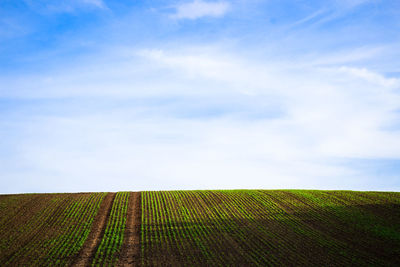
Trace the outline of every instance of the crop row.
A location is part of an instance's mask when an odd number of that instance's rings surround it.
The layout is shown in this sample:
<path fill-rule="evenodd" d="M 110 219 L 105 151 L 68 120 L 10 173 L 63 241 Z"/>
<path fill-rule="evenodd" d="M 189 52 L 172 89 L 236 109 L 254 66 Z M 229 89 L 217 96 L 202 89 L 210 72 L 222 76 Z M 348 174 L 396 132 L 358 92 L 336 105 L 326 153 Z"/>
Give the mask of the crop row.
<path fill-rule="evenodd" d="M 1 263 L 3 264 L 10 263 L 14 261 L 21 261 L 21 259 L 24 255 L 21 251 L 31 249 L 31 241 L 40 236 L 39 229 L 46 227 L 46 222 L 58 209 L 63 201 L 65 202 L 66 198 L 61 195 L 53 195 L 51 196 L 44 196 L 40 202 L 41 203 L 31 203 L 26 209 L 27 212 L 21 213 L 21 219 L 19 216 L 15 216 L 15 218 L 9 226 L 2 227 L 1 231 L 2 235 L 1 244 Z M 29 213 L 29 208 L 36 211 L 33 213 Z"/>
<path fill-rule="evenodd" d="M 92 266 L 114 266 L 119 256 L 121 247 L 123 242 L 126 225 L 126 222 L 128 206 L 129 192 L 118 192 L 115 197 L 112 206 L 109 218 L 108 218 L 104 234 L 100 244 L 95 253 L 95 256 L 92 263 Z"/>
<path fill-rule="evenodd" d="M 143 192 L 141 206 L 142 211 L 141 230 L 141 262 L 142 266 L 171 265 L 217 265 L 221 266 L 232 265 L 290 265 L 294 263 L 301 265 L 384 265 L 394 261 L 399 245 L 399 226 L 392 223 L 399 220 L 399 216 L 395 216 L 387 221 L 380 212 L 387 211 L 393 215 L 398 207 L 399 194 L 373 194 L 362 192 L 295 190 L 222 190 L 218 191 L 175 191 Z M 373 248 L 379 243 L 381 248 Z"/>
<path fill-rule="evenodd" d="M 309 217 L 313 218 L 313 228 L 318 227 L 318 231 L 331 238 L 330 244 L 332 249 L 334 244 L 336 247 L 330 251 L 337 257 L 342 257 L 346 262 L 350 262 L 355 265 L 386 265 L 396 256 L 396 249 L 400 241 L 400 229 L 398 226 L 399 215 L 392 218 L 385 215 L 393 216 L 396 212 L 390 207 L 395 207 L 394 203 L 385 198 L 384 194 L 372 194 L 365 192 L 331 191 L 300 191 L 288 192 L 294 200 L 292 204 L 294 209 L 299 210 L 304 210 L 306 205 L 307 212 L 300 213 L 298 216 L 301 221 L 307 222 Z"/>
<path fill-rule="evenodd" d="M 243 199 L 236 200 L 234 195 L 222 192 L 200 191 L 173 191 L 171 192 L 144 192 L 142 196 L 142 233 L 141 237 L 142 251 L 142 265 L 153 265 L 157 262 L 176 261 L 189 263 L 194 262 L 201 264 L 207 264 L 223 266 L 227 264 L 271 264 L 274 260 L 273 254 L 266 257 L 268 242 L 265 237 L 254 234 L 255 227 L 250 221 L 242 219 L 250 218 L 252 214 L 242 211 L 236 203 Z M 155 260 L 149 262 L 149 258 Z"/>
<path fill-rule="evenodd" d="M 93 266 L 113 266 L 128 262 L 143 266 L 230 266 L 317 266 L 400 266 L 400 194 L 387 192 L 317 191 L 313 190 L 216 190 L 212 191 L 141 191 L 140 206 L 135 209 L 128 208 L 130 192 L 111 193 L 103 204 L 106 193 L 54 194 L 43 194 L 0 196 L 0 266 L 68 266 L 81 256 Z M 133 222 L 126 230 L 128 212 L 132 210 L 140 210 L 140 232 L 135 232 L 137 240 L 130 235 L 138 224 Z M 140 246 L 139 252 L 133 256 L 125 251 L 139 240 Z M 94 252 L 86 253 L 82 248 L 90 247 L 93 240 Z M 97 227 L 93 233 L 94 237 L 88 238 L 93 225 Z"/>
<path fill-rule="evenodd" d="M 7 233 L 7 240 L 2 240 L 7 246 L 9 250 L 7 254 L 2 252 L 1 264 L 5 266 L 10 265 L 50 266 L 57 265 L 64 265 L 69 264 L 79 251 L 90 232 L 90 228 L 105 193 L 94 193 L 92 194 L 55 194 L 47 195 L 45 203 L 40 203 L 42 209 L 26 220 L 21 220 L 20 225 Z"/>
<path fill-rule="evenodd" d="M 26 214 L 28 210 L 27 209 L 28 206 L 31 212 L 32 210 L 32 202 L 39 202 L 43 196 L 36 194 L 18 194 L 14 195 L 0 195 L 0 229 L 4 228 L 5 225 L 9 226 L 17 215 L 20 219 L 21 214 Z"/>

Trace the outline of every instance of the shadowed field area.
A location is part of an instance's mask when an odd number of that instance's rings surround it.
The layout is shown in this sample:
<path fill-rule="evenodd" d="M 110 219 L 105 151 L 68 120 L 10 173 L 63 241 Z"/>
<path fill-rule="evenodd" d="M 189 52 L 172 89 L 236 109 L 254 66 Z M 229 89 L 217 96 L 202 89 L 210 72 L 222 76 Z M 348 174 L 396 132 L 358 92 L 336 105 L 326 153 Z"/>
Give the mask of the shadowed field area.
<path fill-rule="evenodd" d="M 306 190 L 212 190 L 208 191 L 162 191 L 102 193 L 0 195 L 0 266 L 46 266 L 184 266 L 193 265 L 202 266 L 265 266 L 269 265 L 282 266 L 341 266 L 345 265 L 364 266 L 400 266 L 400 193 L 388 192 L 326 191 Z"/>
<path fill-rule="evenodd" d="M 400 210 L 398 193 L 378 193 L 331 191 L 298 191 L 231 190 L 227 191 L 194 191 L 142 192 L 142 227 L 141 244 L 143 265 L 151 266 L 159 263 L 188 265 L 192 264 L 205 265 L 298 265 L 307 266 L 348 265 L 353 264 L 359 266 L 371 265 L 392 266 L 400 264 L 398 256 L 400 252 Z"/>

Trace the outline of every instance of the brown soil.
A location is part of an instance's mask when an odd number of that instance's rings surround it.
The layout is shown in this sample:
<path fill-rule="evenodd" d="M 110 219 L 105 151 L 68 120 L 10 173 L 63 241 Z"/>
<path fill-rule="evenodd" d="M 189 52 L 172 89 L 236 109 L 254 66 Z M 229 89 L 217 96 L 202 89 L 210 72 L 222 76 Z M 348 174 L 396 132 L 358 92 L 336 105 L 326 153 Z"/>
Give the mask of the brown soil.
<path fill-rule="evenodd" d="M 120 257 L 117 266 L 139 266 L 140 262 L 140 243 L 139 245 L 140 237 L 141 211 L 140 192 L 131 192 L 129 198 L 126 227 L 124 238 L 124 242 L 122 246 Z"/>
<path fill-rule="evenodd" d="M 77 257 L 74 261 L 72 266 L 89 266 L 93 259 L 104 234 L 108 218 L 109 218 L 113 202 L 117 193 L 108 193 L 102 202 L 98 212 L 93 222 L 92 228 L 80 252 Z"/>

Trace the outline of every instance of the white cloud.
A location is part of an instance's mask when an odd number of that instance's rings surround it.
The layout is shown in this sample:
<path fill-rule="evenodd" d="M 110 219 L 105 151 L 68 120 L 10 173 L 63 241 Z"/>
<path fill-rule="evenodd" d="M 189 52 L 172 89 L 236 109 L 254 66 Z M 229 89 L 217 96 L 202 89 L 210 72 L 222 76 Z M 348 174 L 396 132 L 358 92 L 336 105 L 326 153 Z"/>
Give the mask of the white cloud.
<path fill-rule="evenodd" d="M 176 13 L 170 16 L 175 19 L 196 19 L 204 17 L 220 17 L 224 15 L 228 12 L 230 8 L 230 3 L 223 1 L 211 2 L 199 0 L 195 0 L 191 2 L 182 3 L 176 6 Z"/>
<path fill-rule="evenodd" d="M 261 143 L 266 139 L 273 140 L 275 136 L 286 136 L 282 142 L 273 142 L 277 144 L 281 144 L 281 148 L 272 149 L 274 157 L 278 157 L 277 151 L 285 151 L 290 154 L 297 150 L 297 159 L 303 158 L 305 154 L 311 154 L 332 157 L 377 158 L 400 158 L 400 132 L 389 132 L 383 129 L 399 120 L 400 98 L 398 91 L 400 84 L 399 78 L 387 78 L 380 74 L 367 69 L 342 66 L 335 68 L 324 68 L 314 67 L 314 60 L 309 60 L 309 66 L 303 62 L 291 62 L 286 66 L 281 63 L 270 62 L 266 64 L 257 61 L 249 62 L 233 57 L 214 54 L 202 55 L 196 52 L 190 54 L 149 50 L 141 54 L 173 72 L 177 72 L 190 78 L 195 85 L 205 79 L 222 82 L 224 89 L 218 89 L 220 93 L 229 88 L 238 94 L 249 93 L 255 97 L 261 98 L 270 103 L 275 103 L 284 110 L 285 117 L 265 122 L 267 126 L 260 131 L 267 132 L 271 135 L 264 138 L 254 138 Z M 213 94 L 212 91 L 206 90 L 206 94 Z"/>
<path fill-rule="evenodd" d="M 230 51 L 224 47 L 182 47 L 133 50 L 115 49 L 109 55 L 90 62 L 80 62 L 80 66 L 69 66 L 57 71 L 1 81 L 5 85 L 0 92 L 2 97 L 29 99 L 39 99 L 39 107 L 33 109 L 23 108 L 4 114 L 0 127 L 5 143 L 0 145 L 7 154 L 0 157 L 0 173 L 8 177 L 28 177 L 33 181 L 47 176 L 49 188 L 54 188 L 51 177 L 58 177 L 61 181 L 55 191 L 98 190 L 120 190 L 197 188 L 328 188 L 367 189 L 365 179 L 371 179 L 371 175 L 351 166 L 342 166 L 331 159 L 400 159 L 400 130 L 387 128 L 399 122 L 399 79 L 389 78 L 366 67 L 358 68 L 347 65 L 348 57 L 336 55 L 344 60 L 326 68 L 321 56 L 315 55 L 307 60 L 285 62 L 280 59 L 252 59 Z M 219 108 L 222 112 L 209 116 L 208 111 Z M 13 169 L 9 162 L 11 157 L 19 165 Z M 82 181 L 96 181 L 82 187 Z M 110 176 L 114 187 L 110 188 Z"/>
<path fill-rule="evenodd" d="M 85 4 L 92 5 L 97 7 L 100 8 L 106 8 L 106 6 L 104 2 L 102 1 L 104 0 L 80 0 Z"/>
<path fill-rule="evenodd" d="M 168 23 L 156 13 L 157 3 L 151 12 L 136 9 L 95 25 L 94 31 L 70 31 L 53 45 L 40 48 L 34 56 L 26 48 L 22 58 L 16 57 L 9 70 L 0 74 L 0 175 L 8 178 L 0 181 L 0 188 L 8 192 L 36 188 L 41 191 L 118 190 L 201 188 L 309 188 L 376 189 L 389 188 L 386 178 L 379 182 L 374 173 L 352 164 L 341 164 L 349 160 L 369 159 L 374 160 L 400 159 L 400 102 L 399 79 L 395 77 L 400 48 L 384 39 L 372 43 L 370 36 L 377 35 L 380 27 L 368 27 L 368 34 L 358 36 L 359 23 L 341 24 L 331 32 L 314 30 L 313 26 L 350 14 L 362 1 L 322 2 L 313 9 L 305 8 L 310 14 L 285 30 L 286 14 L 279 14 L 259 1 L 198 0 L 194 1 L 174 1 L 174 20 L 223 16 L 234 9 L 236 18 L 233 24 L 217 26 L 217 40 L 209 40 L 210 35 L 192 32 L 177 26 L 173 19 Z M 105 2 L 98 0 L 27 1 L 41 13 L 92 11 L 107 9 Z M 36 24 L 14 18 L 3 18 L 0 35 L 14 37 L 34 32 L 23 26 Z M 278 15 L 276 24 L 269 25 L 267 17 Z M 81 43 L 92 43 L 82 49 Z M 266 19 L 266 25 L 257 23 Z"/>
<path fill-rule="evenodd" d="M 372 72 L 365 68 L 343 67 L 339 67 L 339 71 L 364 79 L 369 82 L 374 83 L 380 86 L 387 87 L 400 88 L 400 84 L 399 79 L 393 78 L 387 78 L 380 74 Z"/>
<path fill-rule="evenodd" d="M 19 163 L 14 170 L 8 165 L 1 165 L 0 170 L 8 177 L 13 177 L 18 172 L 23 172 L 24 178 L 34 183 L 35 179 L 44 182 L 40 189 L 44 191 L 94 191 L 133 190 L 221 188 L 261 188 L 298 187 L 312 187 L 310 180 L 304 186 L 304 177 L 311 179 L 318 177 L 349 176 L 354 173 L 346 168 L 331 166 L 325 163 L 311 162 L 305 156 L 299 161 L 298 154 L 302 151 L 295 151 L 286 136 L 279 136 L 270 131 L 270 127 L 261 122 L 243 124 L 227 119 L 221 119 L 213 121 L 203 120 L 199 121 L 161 118 L 143 119 L 136 117 L 134 109 L 125 109 L 111 115 L 70 116 L 66 118 L 53 116 L 38 118 L 18 129 L 23 133 L 23 138 L 19 140 L 18 154 L 14 161 Z M 25 180 L 24 186 L 31 187 L 30 183 Z M 57 182 L 52 181 L 57 176 Z M 287 168 L 289 161 L 291 168 Z"/>

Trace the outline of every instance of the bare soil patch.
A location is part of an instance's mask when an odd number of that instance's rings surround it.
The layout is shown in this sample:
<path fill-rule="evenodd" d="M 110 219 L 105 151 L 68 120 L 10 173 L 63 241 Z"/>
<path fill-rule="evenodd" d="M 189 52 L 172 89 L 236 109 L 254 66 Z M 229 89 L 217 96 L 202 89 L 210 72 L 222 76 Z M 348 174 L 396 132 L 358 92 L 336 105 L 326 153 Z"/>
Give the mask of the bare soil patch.
<path fill-rule="evenodd" d="M 102 202 L 98 213 L 95 218 L 90 232 L 80 252 L 77 257 L 73 262 L 72 266 L 89 266 L 93 259 L 97 249 L 101 241 L 104 234 L 108 218 L 109 218 L 113 202 L 117 193 L 108 193 Z"/>
<path fill-rule="evenodd" d="M 122 246 L 120 257 L 117 266 L 140 266 L 140 237 L 141 215 L 141 197 L 140 192 L 131 192 L 129 197 L 127 219 L 124 238 L 124 242 Z"/>

